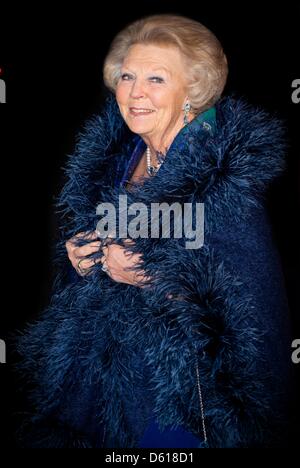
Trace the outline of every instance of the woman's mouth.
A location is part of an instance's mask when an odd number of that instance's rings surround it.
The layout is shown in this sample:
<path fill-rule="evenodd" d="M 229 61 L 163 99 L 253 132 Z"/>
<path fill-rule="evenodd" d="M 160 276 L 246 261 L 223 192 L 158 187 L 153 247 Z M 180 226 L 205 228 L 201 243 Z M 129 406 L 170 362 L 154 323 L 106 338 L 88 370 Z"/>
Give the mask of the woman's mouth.
<path fill-rule="evenodd" d="M 131 115 L 136 117 L 137 116 L 145 116 L 149 115 L 155 111 L 151 109 L 142 108 L 130 107 L 129 110 Z"/>

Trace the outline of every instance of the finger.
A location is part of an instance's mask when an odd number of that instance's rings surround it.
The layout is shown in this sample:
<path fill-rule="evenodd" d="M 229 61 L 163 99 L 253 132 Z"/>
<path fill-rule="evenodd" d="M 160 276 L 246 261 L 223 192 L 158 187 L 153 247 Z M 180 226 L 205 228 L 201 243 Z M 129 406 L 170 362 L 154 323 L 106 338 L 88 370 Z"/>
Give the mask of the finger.
<path fill-rule="evenodd" d="M 76 264 L 76 270 L 81 274 L 86 271 L 86 272 L 90 269 L 92 265 L 90 260 L 86 259 L 82 259 L 84 260 L 80 261 L 80 266 L 78 261 Z"/>
<path fill-rule="evenodd" d="M 89 234 L 87 233 L 89 232 L 83 231 L 78 233 L 73 237 L 83 237 Z"/>
<path fill-rule="evenodd" d="M 87 231 L 84 231 L 80 232 L 76 234 L 72 237 L 72 239 L 77 238 L 85 238 L 83 237 L 89 238 L 91 235 L 91 233 Z"/>
<path fill-rule="evenodd" d="M 76 249 L 77 247 L 78 249 L 78 243 L 79 239 L 83 238 L 83 236 L 81 236 L 77 235 L 73 237 L 67 241 L 66 245 L 72 250 Z"/>
<path fill-rule="evenodd" d="M 85 237 L 85 238 L 90 240 L 95 239 L 99 238 L 98 237 L 98 236 L 96 231 L 91 231 L 93 232 L 86 232 L 85 235 L 82 236 Z"/>
<path fill-rule="evenodd" d="M 99 250 L 101 246 L 101 242 L 99 241 L 93 241 L 95 242 L 90 242 L 85 244 L 78 247 L 76 248 L 81 249 L 86 249 L 88 251 L 90 249 L 94 249 Z"/>
<path fill-rule="evenodd" d="M 88 232 L 80 232 L 74 236 L 73 236 L 71 240 L 76 242 L 77 239 L 83 239 L 90 240 L 97 239 L 98 237 L 95 231 L 91 232 L 87 231 Z"/>
<path fill-rule="evenodd" d="M 101 262 L 101 258 L 96 258 L 95 260 L 95 257 L 92 261 L 93 265 L 94 265 Z"/>
<path fill-rule="evenodd" d="M 74 246 L 74 244 L 76 245 L 77 240 L 80 239 L 85 238 L 88 240 L 92 240 L 97 238 L 97 235 L 94 233 L 84 232 L 80 232 L 78 233 L 68 240 L 65 243 Z"/>
<path fill-rule="evenodd" d="M 135 245 L 135 242 L 131 239 L 124 239 L 123 243 L 124 253 L 127 256 L 131 256 L 133 252 L 134 251 L 130 249 L 130 247 Z"/>
<path fill-rule="evenodd" d="M 84 257 L 91 254 L 96 252 L 99 251 L 100 247 L 100 243 L 98 242 L 96 243 L 86 244 L 86 245 L 79 247 L 75 248 L 74 253 L 75 256 L 79 258 L 80 257 Z"/>
<path fill-rule="evenodd" d="M 104 253 L 104 257 L 107 257 L 108 256 L 109 248 L 110 247 L 104 246 L 102 248 L 103 255 Z"/>
<path fill-rule="evenodd" d="M 129 245 L 134 245 L 135 243 L 132 239 L 126 238 L 127 239 L 123 239 L 123 243 Z"/>
<path fill-rule="evenodd" d="M 87 246 L 98 247 L 98 249 L 101 245 L 101 241 L 92 241 L 94 242 L 90 242 L 85 245 Z"/>
<path fill-rule="evenodd" d="M 113 230 L 109 232 L 107 236 L 109 238 L 116 238 L 116 232 L 117 231 Z"/>
<path fill-rule="evenodd" d="M 78 271 L 83 270 L 88 270 L 92 268 L 93 266 L 101 261 L 101 259 L 97 258 L 99 259 L 83 259 L 80 263 L 80 268 L 79 270 L 78 263 L 80 262 L 77 262 L 75 267 Z"/>
<path fill-rule="evenodd" d="M 101 232 L 98 230 L 95 231 L 97 237 L 103 240 L 107 239 L 108 238 L 116 238 L 116 231 L 114 230 L 111 231 L 107 233 L 108 232 Z"/>
<path fill-rule="evenodd" d="M 100 263 L 101 261 L 102 265 L 106 262 L 106 258 L 104 256 L 100 258 Z"/>

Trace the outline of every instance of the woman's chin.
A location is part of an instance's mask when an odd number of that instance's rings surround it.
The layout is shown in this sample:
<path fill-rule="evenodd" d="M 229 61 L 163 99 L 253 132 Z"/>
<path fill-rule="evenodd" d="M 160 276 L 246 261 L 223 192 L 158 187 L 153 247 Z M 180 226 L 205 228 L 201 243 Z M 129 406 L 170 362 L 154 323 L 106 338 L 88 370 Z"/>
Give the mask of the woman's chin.
<path fill-rule="evenodd" d="M 141 134 L 145 134 L 151 132 L 152 128 L 153 127 L 144 122 L 132 121 L 132 119 L 129 123 L 128 121 L 127 124 L 130 130 L 134 133 Z"/>

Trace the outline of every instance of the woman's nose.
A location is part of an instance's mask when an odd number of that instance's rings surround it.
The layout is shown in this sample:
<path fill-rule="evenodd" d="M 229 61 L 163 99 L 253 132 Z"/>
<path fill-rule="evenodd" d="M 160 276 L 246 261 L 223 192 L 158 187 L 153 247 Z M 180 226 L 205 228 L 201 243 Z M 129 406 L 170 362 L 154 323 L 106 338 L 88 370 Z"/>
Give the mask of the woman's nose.
<path fill-rule="evenodd" d="M 133 83 L 131 90 L 130 96 L 134 99 L 138 99 L 145 96 L 145 91 L 143 85 L 141 81 L 136 79 Z"/>

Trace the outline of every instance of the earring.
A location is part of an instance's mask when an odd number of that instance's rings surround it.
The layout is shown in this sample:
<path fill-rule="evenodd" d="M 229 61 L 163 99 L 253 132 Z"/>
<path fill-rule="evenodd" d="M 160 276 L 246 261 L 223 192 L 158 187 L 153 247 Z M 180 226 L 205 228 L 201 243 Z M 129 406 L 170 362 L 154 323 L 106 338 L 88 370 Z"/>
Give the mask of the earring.
<path fill-rule="evenodd" d="M 191 109 L 191 106 L 189 102 L 187 102 L 184 106 L 184 125 L 187 125 L 189 123 L 188 120 L 188 115 Z"/>

